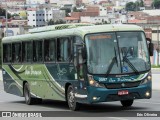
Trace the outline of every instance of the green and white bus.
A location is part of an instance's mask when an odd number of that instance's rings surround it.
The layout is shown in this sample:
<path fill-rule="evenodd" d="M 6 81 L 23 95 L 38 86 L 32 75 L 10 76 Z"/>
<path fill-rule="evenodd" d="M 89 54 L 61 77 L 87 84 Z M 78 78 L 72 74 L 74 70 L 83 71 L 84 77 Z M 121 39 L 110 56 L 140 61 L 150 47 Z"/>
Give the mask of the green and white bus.
<path fill-rule="evenodd" d="M 31 29 L 28 34 L 2 38 L 2 46 L 3 50 L 2 52 L 3 60 L 2 70 L 3 76 L 4 90 L 9 93 L 24 97 L 27 104 L 40 103 L 44 99 L 67 101 L 68 105 L 71 110 L 76 110 L 80 107 L 81 103 L 86 103 L 90 104 L 99 102 L 116 101 L 120 101 L 123 106 L 127 107 L 132 105 L 135 99 L 149 99 L 152 95 L 152 88 L 151 84 L 152 82 L 150 58 L 150 54 L 152 54 L 152 44 L 147 45 L 145 34 L 141 27 L 134 25 L 103 25 L 81 24 L 62 24 L 60 25 L 56 25 L 45 27 Z"/>

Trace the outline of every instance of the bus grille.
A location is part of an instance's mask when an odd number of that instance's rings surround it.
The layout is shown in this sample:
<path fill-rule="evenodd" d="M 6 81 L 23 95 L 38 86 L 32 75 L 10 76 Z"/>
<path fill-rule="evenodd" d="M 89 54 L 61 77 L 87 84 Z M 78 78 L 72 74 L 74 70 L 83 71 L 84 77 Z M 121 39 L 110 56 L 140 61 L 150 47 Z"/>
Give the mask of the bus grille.
<path fill-rule="evenodd" d="M 117 101 L 122 100 L 135 99 L 140 99 L 141 97 L 138 93 L 134 92 L 136 93 L 131 93 L 127 95 L 120 96 L 115 94 L 108 95 L 106 99 L 106 101 Z"/>
<path fill-rule="evenodd" d="M 141 84 L 141 81 L 137 81 L 135 82 L 128 82 L 120 83 L 116 83 L 112 84 L 114 83 L 109 84 L 105 84 L 105 87 L 108 89 L 113 89 L 126 88 L 136 87 L 139 86 L 140 82 Z"/>

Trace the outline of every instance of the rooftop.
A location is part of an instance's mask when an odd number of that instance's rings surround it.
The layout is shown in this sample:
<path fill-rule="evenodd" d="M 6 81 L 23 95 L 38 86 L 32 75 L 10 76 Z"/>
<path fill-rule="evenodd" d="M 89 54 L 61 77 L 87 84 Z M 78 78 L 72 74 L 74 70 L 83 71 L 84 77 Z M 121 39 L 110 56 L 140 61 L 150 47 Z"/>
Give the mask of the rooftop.
<path fill-rule="evenodd" d="M 151 16 L 156 16 L 160 15 L 160 9 L 157 9 L 153 10 L 143 10 L 143 12 L 149 14 Z"/>

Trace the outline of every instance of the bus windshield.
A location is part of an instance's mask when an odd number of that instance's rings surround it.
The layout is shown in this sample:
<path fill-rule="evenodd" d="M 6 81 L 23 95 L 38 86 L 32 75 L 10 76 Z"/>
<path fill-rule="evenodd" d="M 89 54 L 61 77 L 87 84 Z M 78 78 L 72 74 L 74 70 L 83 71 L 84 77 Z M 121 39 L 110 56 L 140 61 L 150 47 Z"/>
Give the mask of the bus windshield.
<path fill-rule="evenodd" d="M 115 32 L 103 33 L 89 34 L 85 36 L 85 39 L 87 51 L 87 60 L 88 72 L 94 74 L 118 74 L 133 73 L 137 73 L 151 69 L 148 51 L 145 37 L 144 33 L 139 31 L 137 32 L 131 31 L 133 32 Z"/>

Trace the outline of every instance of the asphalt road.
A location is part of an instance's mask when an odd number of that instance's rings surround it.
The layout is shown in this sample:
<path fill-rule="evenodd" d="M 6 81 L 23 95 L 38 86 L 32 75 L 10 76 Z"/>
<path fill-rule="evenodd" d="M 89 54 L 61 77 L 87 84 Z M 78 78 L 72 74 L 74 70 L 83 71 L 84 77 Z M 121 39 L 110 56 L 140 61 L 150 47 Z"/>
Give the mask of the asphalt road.
<path fill-rule="evenodd" d="M 36 105 L 26 105 L 23 97 L 20 97 L 6 93 L 3 90 L 3 85 L 1 80 L 0 83 L 0 111 L 16 111 L 20 112 L 27 111 L 37 112 L 46 111 L 46 115 L 48 112 L 49 116 L 56 116 L 53 120 L 59 119 L 57 120 L 61 119 L 58 117 L 66 117 L 65 120 L 69 119 L 70 120 L 75 119 L 74 116 L 77 119 L 81 119 L 82 115 L 84 119 L 89 120 L 99 119 L 100 116 L 102 120 L 107 118 L 107 120 L 132 120 L 136 118 L 142 120 L 142 119 L 147 120 L 151 119 L 150 117 L 135 117 L 139 114 L 137 113 L 144 114 L 144 112 L 151 114 L 152 113 L 156 114 L 155 110 L 156 111 L 160 111 L 160 82 L 159 81 L 160 75 L 160 71 L 155 70 L 154 69 L 152 73 L 153 79 L 153 94 L 151 99 L 135 100 L 133 106 L 129 108 L 125 108 L 121 106 L 120 102 L 109 102 L 101 103 L 90 105 L 84 104 L 86 105 L 82 105 L 80 111 L 76 112 L 71 112 L 68 108 L 67 104 L 64 102 L 49 100 L 44 100 L 42 104 Z M 157 120 L 160 118 L 155 117 L 151 118 Z M 51 111 L 51 113 L 49 112 L 47 111 Z M 160 116 L 160 112 L 159 112 L 159 114 Z M 134 116 L 132 117 L 129 116 Z"/>

